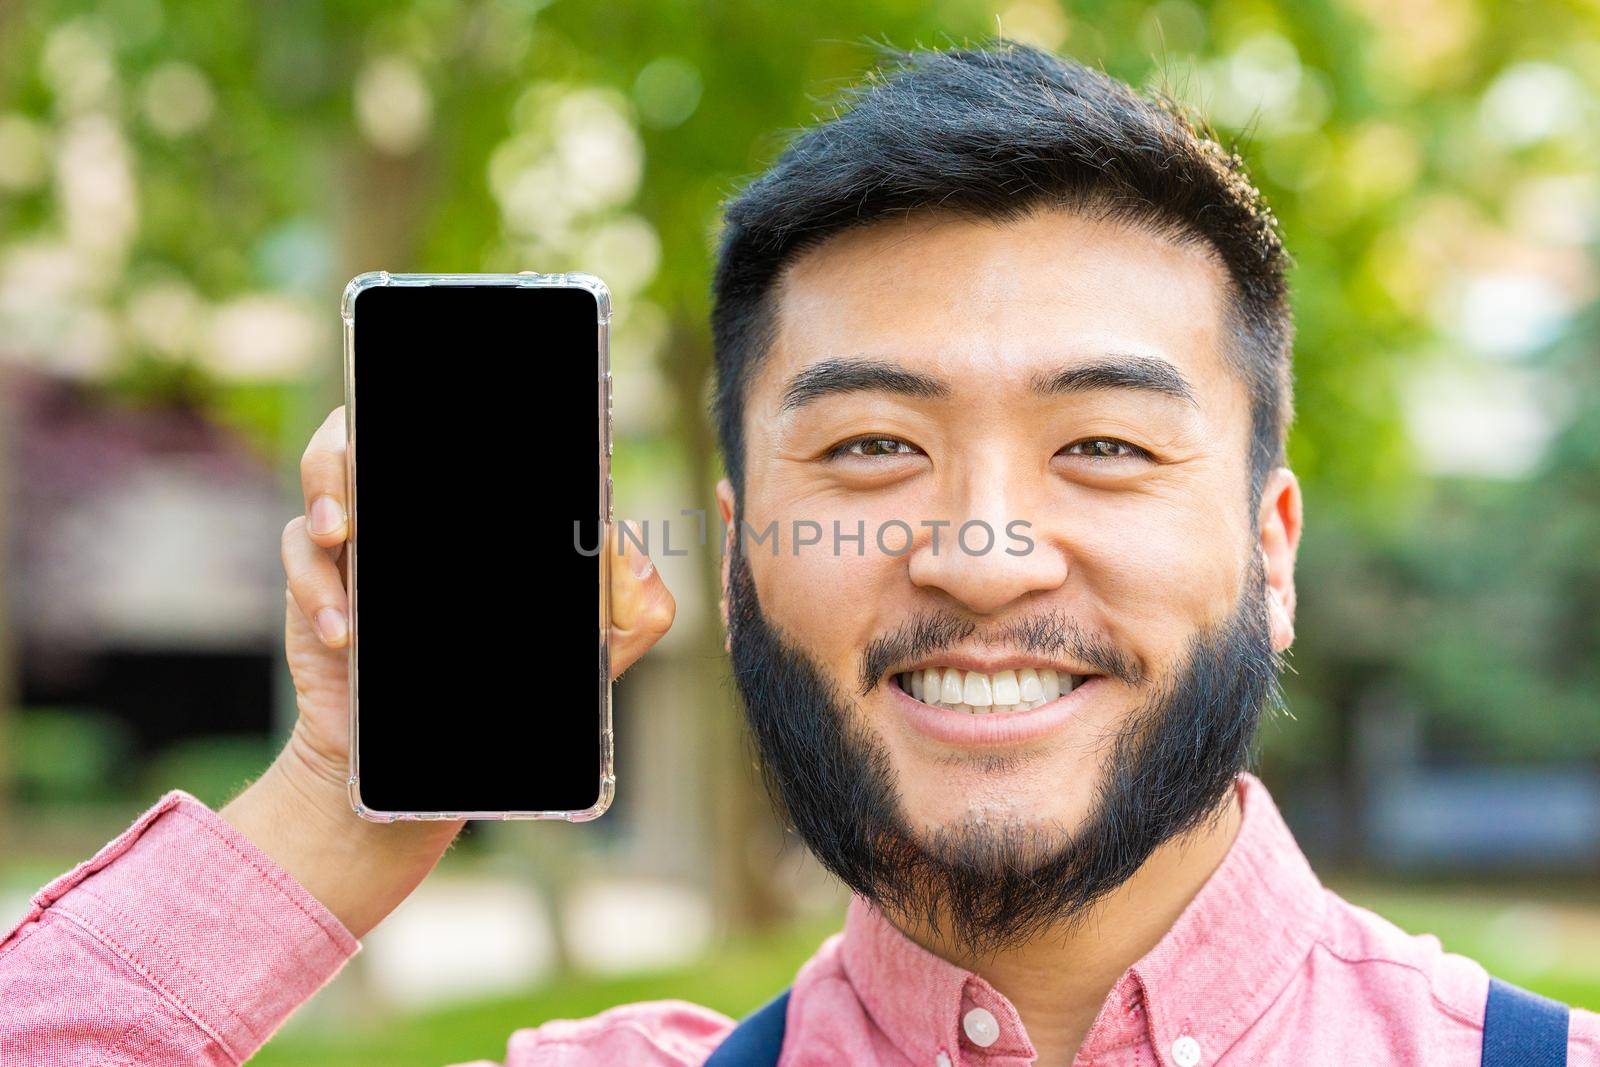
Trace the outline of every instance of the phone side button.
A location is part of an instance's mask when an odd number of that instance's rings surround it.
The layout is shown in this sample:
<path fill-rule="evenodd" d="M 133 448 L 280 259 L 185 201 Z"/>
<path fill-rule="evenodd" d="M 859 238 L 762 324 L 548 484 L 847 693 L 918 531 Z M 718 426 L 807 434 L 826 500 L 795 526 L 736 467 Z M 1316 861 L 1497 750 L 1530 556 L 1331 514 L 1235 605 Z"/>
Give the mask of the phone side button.
<path fill-rule="evenodd" d="M 606 482 L 605 505 L 607 520 L 613 519 L 613 502 L 614 484 L 611 476 L 607 475 Z"/>

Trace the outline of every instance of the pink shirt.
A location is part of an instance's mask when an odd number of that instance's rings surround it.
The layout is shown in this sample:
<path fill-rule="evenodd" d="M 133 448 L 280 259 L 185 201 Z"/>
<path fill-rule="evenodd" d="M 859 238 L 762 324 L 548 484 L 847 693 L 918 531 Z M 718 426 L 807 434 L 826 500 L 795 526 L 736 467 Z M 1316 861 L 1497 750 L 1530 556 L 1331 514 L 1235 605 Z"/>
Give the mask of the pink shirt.
<path fill-rule="evenodd" d="M 244 1060 L 359 948 L 332 914 L 248 841 L 191 796 L 171 792 L 98 855 L 39 891 L 28 914 L 0 942 L 0 1063 L 7 1065 L 233 1065 Z M 1245 774 L 1239 784 L 1244 814 L 1241 830 L 1224 861 L 1159 944 L 1125 973 L 1108 995 L 1075 1062 L 1134 1067 L 1283 1063 L 1302 1065 L 1478 1064 L 1488 975 L 1476 962 L 1443 952 L 1434 936 L 1409 936 L 1368 911 L 1348 904 L 1320 886 L 1260 781 Z M 1012 1005 L 979 976 L 941 960 L 904 937 L 872 907 L 856 898 L 841 933 L 830 937 L 796 976 L 781 1067 L 1024 1067 L 1033 1049 Z M 733 1024 L 726 1016 L 679 1000 L 623 1005 L 582 1021 L 552 1021 L 510 1036 L 506 1067 L 698 1066 Z M 1576 1067 L 1600 1066 L 1600 1015 L 1573 1011 L 1568 1061 Z"/>

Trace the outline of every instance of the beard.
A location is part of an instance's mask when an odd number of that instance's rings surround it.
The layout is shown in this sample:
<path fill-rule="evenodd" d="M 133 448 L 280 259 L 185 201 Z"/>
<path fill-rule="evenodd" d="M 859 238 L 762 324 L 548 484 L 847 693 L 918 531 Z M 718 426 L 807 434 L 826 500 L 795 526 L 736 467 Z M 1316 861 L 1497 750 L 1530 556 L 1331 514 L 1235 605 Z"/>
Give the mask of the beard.
<path fill-rule="evenodd" d="M 1092 906 L 1128 880 L 1161 845 L 1217 817 L 1239 772 L 1247 768 L 1258 722 L 1280 703 L 1278 655 L 1272 650 L 1260 556 L 1230 617 L 1192 636 L 1183 660 L 1147 687 L 1149 696 L 1110 738 L 1102 774 L 1087 816 L 1076 830 L 1017 821 L 964 823 L 917 834 L 905 816 L 888 750 L 864 725 L 859 707 L 805 650 L 784 639 L 761 612 L 748 563 L 735 538 L 729 573 L 728 616 L 733 671 L 769 796 L 812 854 L 847 886 L 908 926 L 934 932 L 965 953 L 982 957 L 1019 945 L 1051 929 L 1068 930 L 1087 916 Z M 1015 651 L 1067 655 L 1131 686 L 1144 680 L 1136 660 L 1102 638 L 1086 634 L 1059 616 L 1046 614 L 1010 625 L 1001 636 Z M 893 666 L 951 647 L 977 631 L 969 619 L 945 613 L 922 616 L 863 650 L 861 696 L 870 692 Z M 1018 757 L 990 756 L 990 769 L 1013 767 Z"/>

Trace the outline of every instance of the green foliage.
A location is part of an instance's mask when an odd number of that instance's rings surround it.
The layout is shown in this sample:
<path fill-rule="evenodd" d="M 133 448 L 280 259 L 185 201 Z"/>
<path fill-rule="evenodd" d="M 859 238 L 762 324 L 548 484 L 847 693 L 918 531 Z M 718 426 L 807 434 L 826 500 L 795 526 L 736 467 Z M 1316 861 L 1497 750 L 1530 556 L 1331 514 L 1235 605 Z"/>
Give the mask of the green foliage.
<path fill-rule="evenodd" d="M 270 763 L 279 746 L 273 739 L 257 738 L 204 737 L 169 746 L 142 767 L 143 795 L 155 796 L 174 788 L 184 789 L 215 810 L 220 808 L 240 792 Z"/>
<path fill-rule="evenodd" d="M 110 715 L 85 709 L 31 708 L 19 710 L 10 728 L 18 799 L 57 806 L 101 802 L 118 797 L 124 786 L 133 741 L 126 726 Z"/>
<path fill-rule="evenodd" d="M 91 804 L 122 804 L 131 796 L 154 797 L 171 788 L 184 788 L 209 805 L 219 807 L 233 797 L 271 761 L 278 745 L 265 738 L 204 737 L 171 745 L 147 759 L 135 760 L 135 742 L 128 725 L 110 714 L 84 709 L 29 708 L 19 711 L 11 727 L 18 799 L 26 803 L 58 807 Z"/>

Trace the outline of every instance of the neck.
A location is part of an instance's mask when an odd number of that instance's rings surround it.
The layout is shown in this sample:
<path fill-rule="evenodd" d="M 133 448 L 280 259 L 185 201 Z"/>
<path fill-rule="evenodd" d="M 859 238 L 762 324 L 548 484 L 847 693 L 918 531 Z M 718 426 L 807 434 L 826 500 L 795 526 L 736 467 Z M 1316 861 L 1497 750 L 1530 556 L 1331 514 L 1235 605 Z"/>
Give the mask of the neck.
<path fill-rule="evenodd" d="M 1242 815 L 1237 789 L 1229 790 L 1217 817 L 1188 834 L 1162 844 L 1133 876 L 1075 921 L 1043 932 L 1021 945 L 978 959 L 968 957 L 941 934 L 909 928 L 897 919 L 893 920 L 909 937 L 940 957 L 982 976 L 1016 1008 L 1036 1052 L 1037 1067 L 1069 1067 L 1110 991 L 1125 972 L 1158 943 L 1225 857 L 1237 834 Z"/>

